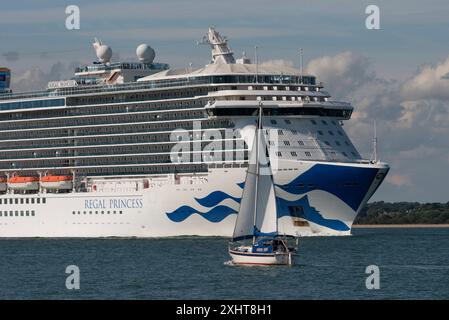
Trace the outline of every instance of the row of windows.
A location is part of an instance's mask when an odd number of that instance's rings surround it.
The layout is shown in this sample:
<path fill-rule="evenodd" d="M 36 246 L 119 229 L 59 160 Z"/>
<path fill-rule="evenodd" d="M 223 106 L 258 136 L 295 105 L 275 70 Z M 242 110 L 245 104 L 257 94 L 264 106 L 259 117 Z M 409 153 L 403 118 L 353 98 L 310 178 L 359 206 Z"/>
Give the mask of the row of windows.
<path fill-rule="evenodd" d="M 49 100 L 42 100 L 26 101 L 16 102 L 0 103 L 0 110 L 25 109 L 34 108 L 42 108 L 49 107 L 64 106 L 65 102 L 64 99 L 51 99 Z"/>
<path fill-rule="evenodd" d="M 54 150 L 30 151 L 20 151 L 2 152 L 1 159 L 29 159 L 50 158 L 73 157 L 103 155 L 107 155 L 112 156 L 116 155 L 135 154 L 171 153 L 176 142 L 166 144 L 146 145 L 120 146 L 115 146 L 112 148 L 109 146 L 104 146 L 93 148 L 84 148 L 81 146 L 76 148 Z M 212 142 L 215 149 L 230 150 L 240 149 L 244 148 L 244 144 L 243 140 L 224 141 L 216 140 Z M 196 146 L 196 142 L 201 150 L 210 145 L 211 141 L 204 141 L 192 142 L 186 141 L 183 145 L 184 150 L 195 150 Z"/>
<path fill-rule="evenodd" d="M 27 216 L 27 217 L 31 215 L 31 216 L 35 216 L 35 212 L 34 210 L 28 211 L 30 210 L 23 211 L 25 210 L 18 210 L 12 211 L 12 210 L 10 211 L 0 211 L 0 216 L 5 216 L 3 217 L 12 216 Z"/>
<path fill-rule="evenodd" d="M 0 121 L 21 120 L 31 119 L 36 120 L 46 118 L 68 117 L 73 116 L 98 115 L 103 114 L 119 114 L 133 112 L 138 112 L 181 109 L 202 107 L 208 102 L 204 99 L 196 99 L 194 100 L 187 100 L 174 102 L 172 101 L 152 103 L 126 104 L 109 105 L 101 106 L 58 109 L 40 110 L 35 110 L 27 112 L 18 112 L 4 113 L 0 114 Z"/>
<path fill-rule="evenodd" d="M 193 121 L 184 121 L 182 122 L 150 123 L 137 123 L 133 125 L 107 125 L 99 127 L 73 128 L 57 129 L 15 132 L 0 132 L 0 140 L 34 138 L 47 138 L 56 137 L 60 138 L 69 136 L 70 132 L 78 136 L 110 134 L 123 134 L 151 132 L 166 131 L 171 131 L 175 129 L 192 130 L 193 128 Z M 231 121 L 224 119 L 219 120 L 201 120 L 201 129 L 211 129 L 227 127 L 231 127 Z"/>
<path fill-rule="evenodd" d="M 325 120 L 321 120 L 321 123 L 324 125 L 328 125 L 328 122 Z M 312 119 L 313 120 L 310 120 L 312 124 L 317 125 L 317 121 Z M 331 120 L 331 122 L 333 125 L 337 125 L 336 121 L 335 120 Z"/>
<path fill-rule="evenodd" d="M 46 198 L 0 198 L 0 204 L 45 204 L 46 202 Z"/>
<path fill-rule="evenodd" d="M 55 119 L 40 121 L 31 121 L 7 123 L 2 125 L 2 130 L 13 130 L 24 129 L 43 128 L 77 126 L 98 125 L 103 124 L 126 123 L 152 122 L 161 121 L 181 120 L 203 118 L 203 111 L 185 111 L 181 113 L 163 113 L 153 114 L 155 113 L 136 114 L 105 117 L 65 119 Z"/>
<path fill-rule="evenodd" d="M 123 214 L 123 211 L 72 211 L 72 212 L 73 215 L 78 214 L 78 215 L 85 214 L 83 215 L 90 214 L 90 215 L 94 214 L 98 215 L 99 214 Z"/>
<path fill-rule="evenodd" d="M 61 139 L 56 138 L 54 139 L 45 139 L 36 140 L 28 139 L 24 141 L 0 141 L 0 150 L 5 149 L 25 149 L 50 147 L 54 148 L 70 146 L 75 146 L 80 147 L 94 145 L 126 144 L 139 143 L 155 143 L 172 141 L 172 132 L 166 133 L 144 133 L 119 136 L 91 137 L 76 137 L 72 136 Z M 222 137 L 230 138 L 234 138 L 234 137 L 228 137 L 223 129 L 218 129 L 215 131 L 220 133 Z M 191 130 L 187 131 L 192 141 L 197 139 L 196 138 Z M 235 131 L 235 137 L 240 139 L 239 131 Z M 201 134 L 205 135 L 207 131 L 205 131 Z"/>

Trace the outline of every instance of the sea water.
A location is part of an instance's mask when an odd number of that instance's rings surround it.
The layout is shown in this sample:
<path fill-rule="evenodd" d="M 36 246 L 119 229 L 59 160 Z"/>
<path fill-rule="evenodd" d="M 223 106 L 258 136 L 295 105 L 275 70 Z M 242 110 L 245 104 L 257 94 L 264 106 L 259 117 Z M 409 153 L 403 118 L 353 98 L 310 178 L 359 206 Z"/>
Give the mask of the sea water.
<path fill-rule="evenodd" d="M 0 240 L 0 299 L 229 299 L 449 299 L 449 229 L 429 228 L 400 228 L 396 229 L 355 229 L 352 236 L 338 237 L 317 237 L 301 238 L 295 266 L 247 267 L 231 265 L 227 251 L 228 239 L 191 237 L 155 239 L 9 239 Z M 368 289 L 366 283 L 371 274 L 366 272 L 368 267 L 373 265 L 379 267 L 379 289 Z M 73 276 L 67 266 L 76 266 L 79 270 L 79 289 L 66 289 L 66 278 Z"/>

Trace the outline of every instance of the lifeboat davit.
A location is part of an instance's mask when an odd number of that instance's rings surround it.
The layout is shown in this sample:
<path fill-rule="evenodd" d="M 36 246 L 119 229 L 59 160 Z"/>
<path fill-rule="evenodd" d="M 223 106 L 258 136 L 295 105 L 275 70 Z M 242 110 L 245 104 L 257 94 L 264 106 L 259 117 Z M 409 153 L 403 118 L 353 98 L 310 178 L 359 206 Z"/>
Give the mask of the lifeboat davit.
<path fill-rule="evenodd" d="M 14 190 L 39 190 L 39 178 L 37 177 L 21 176 L 16 176 L 9 178 L 7 181 L 9 188 L 10 188 Z"/>
<path fill-rule="evenodd" d="M 7 191 L 7 178 L 5 177 L 0 177 L 0 192 L 4 192 Z"/>
<path fill-rule="evenodd" d="M 41 182 L 41 186 L 46 189 L 61 190 L 69 190 L 73 188 L 72 176 L 64 175 L 46 175 L 48 176 L 43 176 L 40 181 Z"/>

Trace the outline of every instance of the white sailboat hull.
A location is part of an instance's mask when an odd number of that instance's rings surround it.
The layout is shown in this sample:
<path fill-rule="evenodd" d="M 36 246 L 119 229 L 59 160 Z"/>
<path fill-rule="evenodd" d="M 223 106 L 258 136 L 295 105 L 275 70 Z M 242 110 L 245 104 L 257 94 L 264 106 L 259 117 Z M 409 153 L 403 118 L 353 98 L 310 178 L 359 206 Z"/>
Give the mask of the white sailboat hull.
<path fill-rule="evenodd" d="M 293 264 L 292 254 L 291 252 L 275 253 L 261 253 L 243 252 L 232 250 L 228 250 L 234 264 L 243 265 L 289 265 Z"/>

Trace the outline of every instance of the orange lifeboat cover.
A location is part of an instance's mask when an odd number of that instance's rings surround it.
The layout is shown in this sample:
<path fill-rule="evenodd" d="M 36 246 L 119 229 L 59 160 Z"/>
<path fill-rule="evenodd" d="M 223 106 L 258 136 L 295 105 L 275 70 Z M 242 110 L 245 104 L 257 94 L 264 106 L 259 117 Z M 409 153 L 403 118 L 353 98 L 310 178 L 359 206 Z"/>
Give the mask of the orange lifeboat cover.
<path fill-rule="evenodd" d="M 43 176 L 41 179 L 42 182 L 57 182 L 70 181 L 72 180 L 72 176 L 62 175 L 46 175 L 48 176 Z"/>
<path fill-rule="evenodd" d="M 37 177 L 19 176 L 15 176 L 8 179 L 8 183 L 26 183 L 39 181 L 39 178 Z"/>

